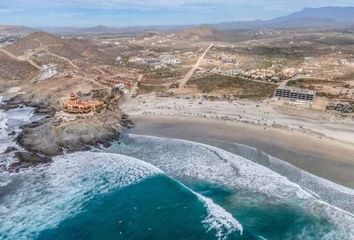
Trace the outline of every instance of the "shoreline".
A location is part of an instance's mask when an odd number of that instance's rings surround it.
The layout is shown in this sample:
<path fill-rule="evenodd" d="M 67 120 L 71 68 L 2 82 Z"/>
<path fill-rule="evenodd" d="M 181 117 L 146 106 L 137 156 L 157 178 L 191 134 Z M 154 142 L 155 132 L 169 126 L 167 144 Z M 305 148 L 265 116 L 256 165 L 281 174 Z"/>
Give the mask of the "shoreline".
<path fill-rule="evenodd" d="M 46 163 L 51 162 L 53 157 L 65 154 L 79 151 L 88 150 L 94 147 L 103 146 L 107 147 L 113 142 L 119 139 L 124 128 L 132 127 L 131 122 L 128 116 L 120 112 L 106 111 L 106 118 L 100 118 L 96 116 L 91 118 L 77 119 L 71 122 L 65 122 L 57 117 L 57 112 L 55 108 L 40 101 L 32 100 L 20 95 L 15 95 L 10 97 L 1 103 L 2 109 L 5 113 L 10 110 L 20 109 L 23 107 L 29 107 L 33 108 L 33 115 L 41 116 L 39 119 L 18 125 L 18 132 L 8 133 L 3 129 L 5 135 L 13 136 L 11 141 L 16 147 L 9 146 L 2 154 L 7 155 L 13 160 L 8 166 L 0 165 L 0 167 L 10 171 L 16 171 L 21 168 L 25 168 Z"/>
<path fill-rule="evenodd" d="M 267 100 L 256 102 L 249 100 L 219 101 L 212 101 L 206 100 L 202 97 L 182 97 L 168 98 L 158 97 L 153 94 L 142 95 L 123 105 L 123 111 L 132 116 L 139 116 L 143 115 L 154 116 L 176 116 L 197 118 L 204 119 L 210 119 L 223 122 L 234 122 L 251 126 L 257 126 L 263 128 L 267 128 L 282 129 L 286 131 L 297 132 L 320 138 L 325 138 L 332 139 L 341 143 L 354 145 L 354 120 L 348 117 L 343 118 L 338 116 L 334 116 L 325 112 L 313 111 L 311 109 L 295 108 L 274 105 Z"/>
<path fill-rule="evenodd" d="M 265 128 L 260 126 L 237 122 L 205 119 L 197 117 L 154 115 L 129 115 L 135 124 L 134 128 L 127 131 L 127 133 L 188 140 L 212 145 L 226 150 L 232 152 L 230 145 L 234 143 L 241 144 L 256 148 L 274 157 L 278 158 L 312 174 L 350 188 L 354 189 L 354 158 L 354 146 L 325 137 L 321 137 L 293 130 L 277 128 Z"/>

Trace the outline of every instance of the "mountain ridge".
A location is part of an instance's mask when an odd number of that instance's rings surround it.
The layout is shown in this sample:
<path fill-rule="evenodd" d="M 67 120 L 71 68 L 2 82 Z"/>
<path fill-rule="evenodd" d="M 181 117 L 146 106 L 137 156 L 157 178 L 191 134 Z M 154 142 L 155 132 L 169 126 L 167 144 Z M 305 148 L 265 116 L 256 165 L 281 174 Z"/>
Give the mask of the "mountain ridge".
<path fill-rule="evenodd" d="M 321 28 L 329 28 L 354 27 L 354 7 L 322 7 L 320 8 L 305 8 L 300 11 L 292 13 L 288 15 L 268 20 L 238 21 L 231 21 L 216 23 L 212 23 L 196 25 L 167 25 L 145 26 L 141 26 L 119 27 L 99 25 L 87 28 L 73 27 L 42 27 L 37 29 L 51 33 L 58 34 L 108 34 L 114 33 L 116 34 L 135 33 L 145 31 L 152 31 L 156 30 L 163 31 L 172 31 L 193 28 L 205 25 L 221 30 L 244 30 L 268 28 L 274 29 L 289 28 L 310 28 L 314 27 Z M 36 30 L 32 28 L 13 26 L 15 28 L 24 29 L 30 32 Z M 0 30 L 5 27 L 0 25 Z"/>

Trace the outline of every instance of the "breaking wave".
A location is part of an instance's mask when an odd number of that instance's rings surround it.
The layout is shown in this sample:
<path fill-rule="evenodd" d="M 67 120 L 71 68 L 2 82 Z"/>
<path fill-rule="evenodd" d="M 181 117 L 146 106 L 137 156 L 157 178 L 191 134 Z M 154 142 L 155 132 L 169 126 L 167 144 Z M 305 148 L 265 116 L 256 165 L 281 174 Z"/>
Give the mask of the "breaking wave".
<path fill-rule="evenodd" d="M 20 131 L 20 126 L 26 124 L 30 123 L 31 121 L 36 120 L 34 114 L 34 109 L 29 107 L 25 107 L 21 108 L 18 108 L 6 111 L 0 109 L 0 154 L 3 154 L 9 146 L 16 146 L 14 140 Z M 0 156 L 0 164 L 6 164 L 5 159 L 10 159 L 3 156 Z"/>
<path fill-rule="evenodd" d="M 354 213 L 354 204 L 352 203 L 354 198 L 354 190 L 340 185 L 335 183 L 319 177 L 307 172 L 284 161 L 274 157 L 261 151 L 256 148 L 251 147 L 246 145 L 238 144 L 234 144 L 237 148 L 237 154 L 264 166 L 286 177 L 291 181 L 299 185 L 304 189 L 315 196 L 315 197 L 320 198 L 329 203 L 340 208 L 349 212 Z"/>
<path fill-rule="evenodd" d="M 115 152 L 136 157 L 152 164 L 165 172 L 180 181 L 196 180 L 218 185 L 237 190 L 245 190 L 252 193 L 258 193 L 263 194 L 272 199 L 272 201 L 280 204 L 285 203 L 296 207 L 314 216 L 325 219 L 336 227 L 334 231 L 325 229 L 322 234 L 321 230 L 316 230 L 321 239 L 354 239 L 354 216 L 350 209 L 344 210 L 342 208 L 329 204 L 321 195 L 330 188 L 336 189 L 341 192 L 347 194 L 346 203 L 343 200 L 341 204 L 349 206 L 352 202 L 354 195 L 354 191 L 344 187 L 338 187 L 334 184 L 329 185 L 317 194 L 317 193 L 308 189 L 316 190 L 316 187 L 305 188 L 270 169 L 239 156 L 233 154 L 218 148 L 203 144 L 182 140 L 161 138 L 157 137 L 134 135 L 129 135 L 125 142 L 112 146 L 108 151 Z M 313 178 L 309 175 L 306 175 L 306 179 L 307 185 L 317 185 L 319 178 Z M 304 236 L 314 230 L 308 229 L 304 228 Z"/>
<path fill-rule="evenodd" d="M 0 186 L 0 239 L 35 239 L 40 232 L 54 228 L 68 217 L 76 215 L 81 211 L 84 204 L 99 195 L 112 192 L 117 189 L 139 183 L 145 179 L 164 174 L 161 170 L 148 163 L 124 155 L 105 153 L 80 152 L 72 154 L 56 157 L 53 163 L 13 174 L 1 172 L 0 177 L 4 184 Z M 204 226 L 208 231 L 215 230 L 217 239 L 223 240 L 234 231 L 239 231 L 242 235 L 242 226 L 233 216 L 210 199 L 192 191 L 185 186 L 177 182 L 193 194 L 205 207 L 207 215 L 203 221 Z"/>
<path fill-rule="evenodd" d="M 82 152 L 78 153 L 57 157 L 51 165 L 27 170 L 18 174 L 14 174 L 7 176 L 10 180 L 6 186 L 2 186 L 1 192 L 5 194 L 2 198 L 0 208 L 0 239 L 34 239 L 40 231 L 54 227 L 67 217 L 78 213 L 83 204 L 98 195 L 110 192 L 115 189 L 137 183 L 142 180 L 162 173 L 159 169 L 141 161 L 128 157 L 115 154 Z"/>
<path fill-rule="evenodd" d="M 226 239 L 231 233 L 235 231 L 239 231 L 241 236 L 243 232 L 243 228 L 239 221 L 235 219 L 232 215 L 220 206 L 216 204 L 209 198 L 197 193 L 195 193 L 200 201 L 203 202 L 208 212 L 207 218 L 202 222 L 208 231 L 215 230 L 216 234 L 215 236 L 218 240 L 222 240 Z"/>

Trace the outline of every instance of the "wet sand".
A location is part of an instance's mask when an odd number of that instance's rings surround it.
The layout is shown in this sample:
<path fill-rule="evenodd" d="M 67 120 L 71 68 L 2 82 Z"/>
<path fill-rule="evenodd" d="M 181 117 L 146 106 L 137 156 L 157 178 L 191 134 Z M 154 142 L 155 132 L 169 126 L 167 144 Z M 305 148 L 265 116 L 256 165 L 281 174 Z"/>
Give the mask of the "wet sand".
<path fill-rule="evenodd" d="M 129 133 L 162 137 L 182 139 L 204 143 L 219 147 L 232 152 L 232 143 L 242 144 L 257 148 L 270 155 L 290 163 L 295 166 L 313 174 L 350 188 L 354 189 L 354 146 L 324 137 L 314 136 L 293 130 L 260 127 L 247 124 L 189 117 L 173 116 L 131 116 L 136 125 Z"/>

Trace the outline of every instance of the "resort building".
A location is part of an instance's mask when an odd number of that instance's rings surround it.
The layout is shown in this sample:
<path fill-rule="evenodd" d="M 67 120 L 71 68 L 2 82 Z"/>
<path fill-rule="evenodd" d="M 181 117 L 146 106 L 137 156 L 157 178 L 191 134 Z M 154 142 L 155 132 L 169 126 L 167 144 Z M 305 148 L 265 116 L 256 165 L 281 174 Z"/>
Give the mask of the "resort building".
<path fill-rule="evenodd" d="M 127 89 L 131 89 L 133 87 L 134 83 L 132 81 L 128 80 L 116 79 L 102 76 L 98 76 L 96 79 L 96 81 L 98 81 L 106 85 L 112 86 L 117 85 L 125 85 L 123 86 Z"/>
<path fill-rule="evenodd" d="M 72 92 L 69 99 L 63 103 L 63 108 L 64 112 L 72 114 L 86 114 L 92 112 L 97 112 L 101 110 L 103 106 L 102 102 L 98 101 L 81 100 L 77 98 L 76 94 Z"/>
<path fill-rule="evenodd" d="M 276 90 L 275 92 L 275 96 L 281 98 L 286 98 L 290 100 L 295 100 L 310 101 L 314 101 L 316 96 L 316 91 L 311 90 L 307 89 L 298 88 L 294 87 L 284 86 L 279 86 Z"/>

